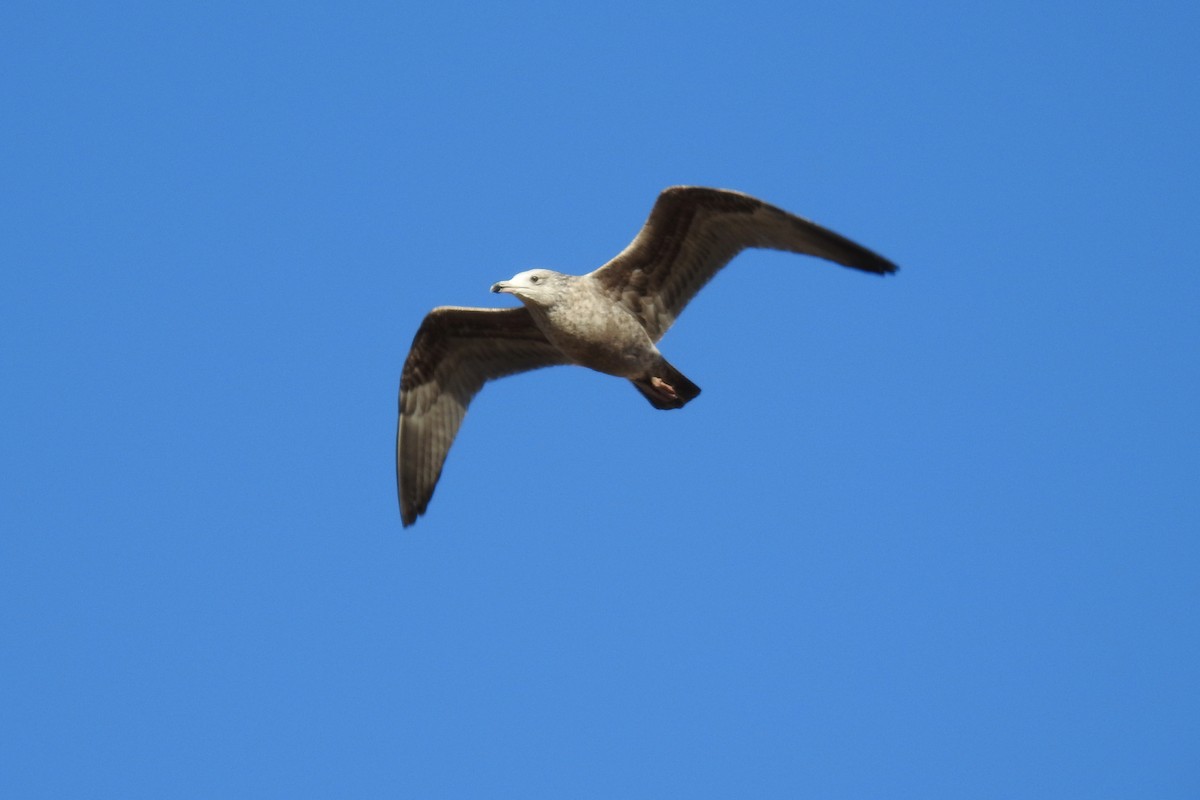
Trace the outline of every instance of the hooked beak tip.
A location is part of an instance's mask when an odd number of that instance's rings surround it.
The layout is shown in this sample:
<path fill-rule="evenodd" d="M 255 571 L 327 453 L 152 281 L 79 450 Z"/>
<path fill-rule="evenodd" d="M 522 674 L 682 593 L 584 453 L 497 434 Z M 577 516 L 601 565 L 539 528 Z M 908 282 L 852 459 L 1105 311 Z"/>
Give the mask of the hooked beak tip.
<path fill-rule="evenodd" d="M 492 285 L 490 289 L 491 293 L 501 293 L 506 291 L 506 283 L 502 281 L 503 282 L 498 282 Z"/>

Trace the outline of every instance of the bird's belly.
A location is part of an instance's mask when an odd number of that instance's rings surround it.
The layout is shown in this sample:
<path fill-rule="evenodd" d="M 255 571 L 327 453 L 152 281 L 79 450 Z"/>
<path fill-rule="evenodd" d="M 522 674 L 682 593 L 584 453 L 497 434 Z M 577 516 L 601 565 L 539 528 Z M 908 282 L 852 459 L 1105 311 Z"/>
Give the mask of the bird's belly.
<path fill-rule="evenodd" d="M 581 329 L 573 326 L 557 326 L 544 331 L 551 342 L 575 363 L 608 374 L 628 378 L 641 376 L 656 359 L 657 351 L 652 341 L 640 326 L 633 328 L 619 320 L 613 320 L 608 324 Z"/>

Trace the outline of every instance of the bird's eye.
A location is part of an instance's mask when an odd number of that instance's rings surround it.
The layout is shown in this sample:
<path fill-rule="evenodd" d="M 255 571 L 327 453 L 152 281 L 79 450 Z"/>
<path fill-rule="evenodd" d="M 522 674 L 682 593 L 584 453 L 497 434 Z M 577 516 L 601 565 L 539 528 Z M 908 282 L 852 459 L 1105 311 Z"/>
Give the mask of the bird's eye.
<path fill-rule="evenodd" d="M 541 278 L 540 276 L 530 276 L 530 281 L 531 283 L 536 284 L 540 282 Z"/>

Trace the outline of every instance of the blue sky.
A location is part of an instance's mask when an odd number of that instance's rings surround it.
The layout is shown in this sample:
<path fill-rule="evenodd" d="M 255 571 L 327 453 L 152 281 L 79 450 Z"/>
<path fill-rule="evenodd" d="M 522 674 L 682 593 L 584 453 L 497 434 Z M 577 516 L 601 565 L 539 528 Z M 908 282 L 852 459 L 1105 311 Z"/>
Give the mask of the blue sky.
<path fill-rule="evenodd" d="M 0 794 L 9 797 L 1195 797 L 1200 789 L 1200 543 L 1200 275 L 1195 254 L 1199 131 L 1195 4 L 513 4 L 285 3 L 13 3 L 2 14 L 0 363 L 4 404 L 0 520 Z M 741 189 L 829 226 L 898 262 L 902 272 L 885 280 L 783 253 L 745 253 L 699 295 L 661 346 L 705 392 L 682 412 L 655 412 L 625 383 L 577 369 L 546 370 L 489 385 L 472 406 L 426 518 L 401 532 L 392 476 L 397 383 L 413 332 L 433 305 L 510 305 L 487 287 L 531 266 L 588 272 L 630 241 L 662 187 L 683 183 Z"/>

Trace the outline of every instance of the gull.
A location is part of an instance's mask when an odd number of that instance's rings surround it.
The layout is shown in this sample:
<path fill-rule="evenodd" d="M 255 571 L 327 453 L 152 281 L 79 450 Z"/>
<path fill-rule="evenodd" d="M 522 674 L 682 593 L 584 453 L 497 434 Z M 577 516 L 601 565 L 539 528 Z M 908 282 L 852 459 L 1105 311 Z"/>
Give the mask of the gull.
<path fill-rule="evenodd" d="M 885 275 L 898 270 L 891 261 L 830 230 L 743 193 L 703 187 L 676 186 L 662 191 L 636 238 L 613 259 L 587 275 L 570 275 L 547 269 L 531 269 L 494 284 L 490 291 L 514 295 L 523 305 L 500 309 L 440 306 L 428 313 L 417 332 L 401 373 L 396 454 L 397 486 L 403 527 L 411 526 L 427 509 L 448 453 L 471 401 L 487 381 L 547 366 L 573 364 L 629 380 L 655 409 L 680 409 L 698 395 L 701 389 L 666 360 L 656 345 L 695 294 L 743 249 L 768 248 L 813 256 L 866 272 Z"/>

